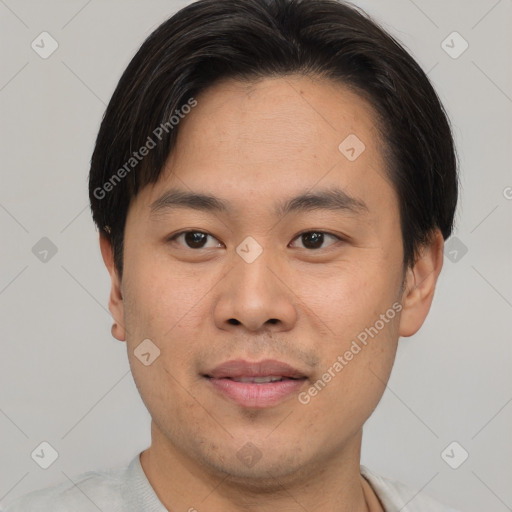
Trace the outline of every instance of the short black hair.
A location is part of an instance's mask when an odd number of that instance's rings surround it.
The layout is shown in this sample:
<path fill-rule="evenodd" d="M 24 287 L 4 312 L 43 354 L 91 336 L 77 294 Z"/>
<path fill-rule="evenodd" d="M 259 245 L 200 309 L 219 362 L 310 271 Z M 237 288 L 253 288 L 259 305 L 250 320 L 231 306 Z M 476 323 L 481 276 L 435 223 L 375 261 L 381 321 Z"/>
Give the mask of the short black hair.
<path fill-rule="evenodd" d="M 352 89 L 372 105 L 381 137 L 388 176 L 398 195 L 405 267 L 413 264 L 420 248 L 438 227 L 446 240 L 452 232 L 458 191 L 457 158 L 448 117 L 428 77 L 403 46 L 359 8 L 349 3 L 330 0 L 199 0 L 185 7 L 159 26 L 144 42 L 122 75 L 105 112 L 92 156 L 89 180 L 89 195 L 94 222 L 113 246 L 116 269 L 122 276 L 124 230 L 130 202 L 144 186 L 157 181 L 174 146 L 179 129 L 179 117 L 193 106 L 198 94 L 223 79 L 247 81 L 298 74 L 329 79 Z"/>

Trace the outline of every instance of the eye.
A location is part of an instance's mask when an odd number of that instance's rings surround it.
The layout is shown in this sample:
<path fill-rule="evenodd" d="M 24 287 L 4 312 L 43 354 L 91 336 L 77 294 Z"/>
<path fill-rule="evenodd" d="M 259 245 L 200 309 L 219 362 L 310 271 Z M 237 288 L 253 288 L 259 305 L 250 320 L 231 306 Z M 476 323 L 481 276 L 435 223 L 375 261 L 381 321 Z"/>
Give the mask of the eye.
<path fill-rule="evenodd" d="M 294 240 L 302 240 L 303 244 L 303 248 L 315 250 L 321 249 L 324 242 L 327 236 L 335 241 L 343 241 L 340 237 L 327 233 L 320 231 L 311 231 L 309 232 L 304 232 L 297 236 Z"/>
<path fill-rule="evenodd" d="M 167 239 L 171 242 L 178 241 L 181 237 L 184 242 L 188 248 L 195 249 L 199 249 L 208 248 L 207 241 L 209 236 L 212 240 L 216 240 L 213 236 L 207 233 L 199 231 L 185 231 L 178 233 Z M 211 245 L 208 247 L 218 247 L 222 245 L 220 242 L 217 244 Z"/>

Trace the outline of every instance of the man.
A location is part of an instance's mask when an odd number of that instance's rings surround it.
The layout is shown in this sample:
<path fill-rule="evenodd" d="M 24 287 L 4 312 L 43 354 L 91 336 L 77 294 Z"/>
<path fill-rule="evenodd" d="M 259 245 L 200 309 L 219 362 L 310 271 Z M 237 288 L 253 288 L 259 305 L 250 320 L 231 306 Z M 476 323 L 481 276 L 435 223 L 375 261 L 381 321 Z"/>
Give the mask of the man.
<path fill-rule="evenodd" d="M 135 457 L 126 469 L 87 473 L 59 486 L 35 492 L 21 499 L 8 511 L 274 511 L 453 511 L 360 465 L 362 427 L 379 402 L 392 368 L 399 338 L 417 333 L 428 313 L 443 260 L 443 242 L 451 233 L 457 198 L 456 158 L 448 118 L 425 74 L 399 44 L 356 8 L 331 0 L 200 0 L 177 13 L 149 36 L 123 74 L 104 115 L 91 163 L 90 194 L 93 217 L 100 230 L 100 248 L 112 281 L 109 305 L 114 321 L 112 336 L 127 343 L 130 366 L 139 391 L 152 417 L 151 446 Z"/>

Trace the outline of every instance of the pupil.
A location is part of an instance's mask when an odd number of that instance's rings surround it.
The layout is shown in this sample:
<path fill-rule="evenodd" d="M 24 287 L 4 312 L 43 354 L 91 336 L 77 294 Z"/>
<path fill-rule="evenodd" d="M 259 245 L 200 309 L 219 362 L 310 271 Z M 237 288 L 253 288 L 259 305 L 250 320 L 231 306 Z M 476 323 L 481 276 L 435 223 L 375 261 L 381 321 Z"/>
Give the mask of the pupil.
<path fill-rule="evenodd" d="M 313 232 L 312 233 L 308 233 L 303 235 L 303 242 L 306 247 L 315 249 L 320 247 L 322 245 L 323 241 L 323 233 L 319 233 Z"/>
<path fill-rule="evenodd" d="M 187 244 L 192 247 L 202 247 L 202 242 L 204 242 L 206 235 L 205 233 L 195 232 L 190 232 L 185 234 L 185 239 Z"/>

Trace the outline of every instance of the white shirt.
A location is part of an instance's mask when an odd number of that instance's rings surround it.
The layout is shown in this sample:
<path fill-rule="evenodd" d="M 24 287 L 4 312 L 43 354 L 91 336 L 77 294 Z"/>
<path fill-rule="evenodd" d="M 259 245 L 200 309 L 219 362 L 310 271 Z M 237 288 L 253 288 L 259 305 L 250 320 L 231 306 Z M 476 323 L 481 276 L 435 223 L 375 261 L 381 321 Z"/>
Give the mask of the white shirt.
<path fill-rule="evenodd" d="M 76 485 L 68 481 L 54 486 L 32 492 L 19 498 L 6 508 L 3 512 L 96 512 L 100 510 L 104 512 L 168 512 L 157 496 L 150 484 L 142 468 L 138 453 L 127 466 L 121 468 L 86 472 L 72 479 Z M 361 474 L 366 478 L 384 506 L 386 512 L 457 512 L 456 510 L 438 503 L 400 483 L 377 475 L 364 466 L 361 466 Z"/>

